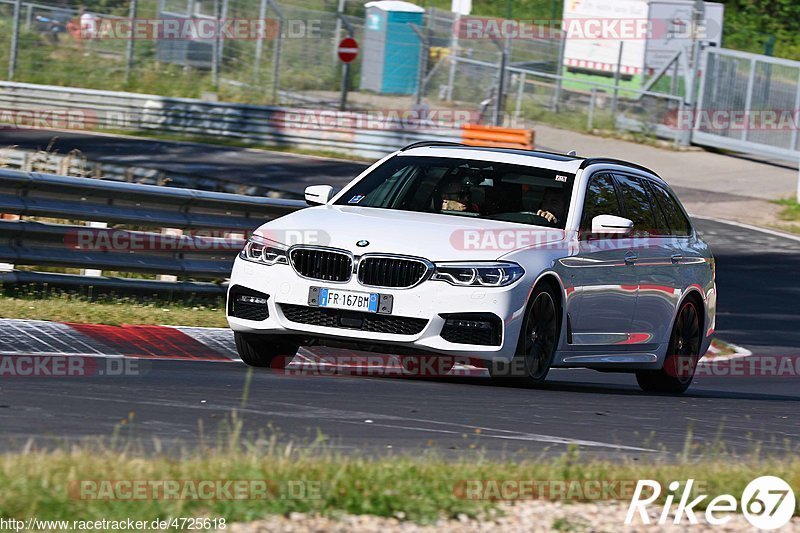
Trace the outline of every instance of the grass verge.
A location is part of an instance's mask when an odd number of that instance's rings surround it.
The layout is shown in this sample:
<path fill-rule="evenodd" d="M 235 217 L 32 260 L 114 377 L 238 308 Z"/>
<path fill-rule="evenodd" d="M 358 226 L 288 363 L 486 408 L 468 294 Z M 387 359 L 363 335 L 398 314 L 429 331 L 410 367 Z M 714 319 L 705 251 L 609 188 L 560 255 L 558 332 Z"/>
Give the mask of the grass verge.
<path fill-rule="evenodd" d="M 33 293 L 18 293 L 14 295 L 0 295 L 0 318 L 34 319 L 41 320 L 117 325 L 124 324 L 199 326 L 204 327 L 227 327 L 225 316 L 223 298 L 207 299 L 195 302 L 166 301 L 154 298 L 142 299 L 108 296 L 92 299 L 82 296 L 62 293 L 44 297 L 40 297 Z"/>
<path fill-rule="evenodd" d="M 498 460 L 481 456 L 447 461 L 434 453 L 406 456 L 361 457 L 356 453 L 345 455 L 332 450 L 321 439 L 304 448 L 277 444 L 276 438 L 260 439 L 243 444 L 237 439 L 242 426 L 233 415 L 228 435 L 222 438 L 220 447 L 202 447 L 176 456 L 137 452 L 129 446 L 111 445 L 74 446 L 54 451 L 29 449 L 22 453 L 5 453 L 0 458 L 0 517 L 20 519 L 36 515 L 39 519 L 121 520 L 130 517 L 143 520 L 189 517 L 225 518 L 227 522 L 250 521 L 270 515 L 298 512 L 335 516 L 340 513 L 400 517 L 418 523 L 430 523 L 442 518 L 491 516 L 497 504 L 495 500 L 464 497 L 466 483 L 479 481 L 618 482 L 635 485 L 635 479 L 656 479 L 664 486 L 675 480 L 682 482 L 692 478 L 703 495 L 733 494 L 739 499 L 747 483 L 761 475 L 776 475 L 796 487 L 800 482 L 800 460 L 789 454 L 781 461 L 734 457 L 673 462 L 612 462 L 582 459 L 574 449 L 554 459 L 535 457 L 522 461 Z M 140 479 L 155 484 L 177 480 L 263 481 L 268 488 L 264 496 L 256 499 L 152 498 L 134 499 L 116 490 L 116 482 Z M 561 495 L 554 499 L 586 502 L 588 493 Z M 103 497 L 104 480 L 112 492 L 117 499 Z M 712 498 L 707 498 L 696 507 L 701 509 Z M 127 430 L 136 424 L 131 418 Z M 619 499 L 629 501 L 630 493 Z"/>
<path fill-rule="evenodd" d="M 783 206 L 783 208 L 779 214 L 779 219 L 792 222 L 800 222 L 800 203 L 795 199 L 788 198 L 775 201 L 776 204 Z"/>

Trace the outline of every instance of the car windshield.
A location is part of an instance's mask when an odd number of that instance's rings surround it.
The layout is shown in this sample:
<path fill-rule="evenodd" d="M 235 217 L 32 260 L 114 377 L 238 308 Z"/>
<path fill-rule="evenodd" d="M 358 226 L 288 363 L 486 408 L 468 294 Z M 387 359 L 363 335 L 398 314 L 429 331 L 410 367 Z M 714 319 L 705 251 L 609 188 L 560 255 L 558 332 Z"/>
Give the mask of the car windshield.
<path fill-rule="evenodd" d="M 575 174 L 539 168 L 502 163 L 467 159 L 408 156 L 397 156 L 390 159 L 343 193 L 335 204 L 443 214 L 489 219 L 559 228 L 564 229 Z"/>

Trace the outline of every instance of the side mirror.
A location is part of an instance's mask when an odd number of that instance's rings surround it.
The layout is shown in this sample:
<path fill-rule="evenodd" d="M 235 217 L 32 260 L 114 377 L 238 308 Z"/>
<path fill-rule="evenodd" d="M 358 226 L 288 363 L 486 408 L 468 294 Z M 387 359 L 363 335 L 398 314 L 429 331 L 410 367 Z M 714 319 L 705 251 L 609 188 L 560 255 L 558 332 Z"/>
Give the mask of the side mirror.
<path fill-rule="evenodd" d="M 592 220 L 592 234 L 615 235 L 626 235 L 630 234 L 633 228 L 633 221 L 625 218 L 613 215 L 608 215 L 607 214 L 595 216 Z"/>
<path fill-rule="evenodd" d="M 333 187 L 329 185 L 313 185 L 315 186 L 310 186 L 305 189 L 305 200 L 308 205 L 324 205 L 330 200 L 333 195 Z"/>

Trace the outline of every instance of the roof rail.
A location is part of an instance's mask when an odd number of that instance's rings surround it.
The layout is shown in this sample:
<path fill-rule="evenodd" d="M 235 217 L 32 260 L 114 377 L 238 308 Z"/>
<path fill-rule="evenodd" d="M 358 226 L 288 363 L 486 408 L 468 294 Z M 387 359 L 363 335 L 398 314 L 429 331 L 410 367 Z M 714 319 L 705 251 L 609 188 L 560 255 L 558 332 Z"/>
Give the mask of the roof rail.
<path fill-rule="evenodd" d="M 440 141 L 432 140 L 430 141 L 419 141 L 408 145 L 400 149 L 400 151 L 404 151 L 415 148 L 430 146 L 467 146 L 463 144 L 455 142 L 447 141 Z"/>
<path fill-rule="evenodd" d="M 583 160 L 579 168 L 583 169 L 593 164 L 613 164 L 630 167 L 653 175 L 658 176 L 657 173 L 650 169 L 641 165 L 623 160 L 601 157 L 591 157 Z"/>

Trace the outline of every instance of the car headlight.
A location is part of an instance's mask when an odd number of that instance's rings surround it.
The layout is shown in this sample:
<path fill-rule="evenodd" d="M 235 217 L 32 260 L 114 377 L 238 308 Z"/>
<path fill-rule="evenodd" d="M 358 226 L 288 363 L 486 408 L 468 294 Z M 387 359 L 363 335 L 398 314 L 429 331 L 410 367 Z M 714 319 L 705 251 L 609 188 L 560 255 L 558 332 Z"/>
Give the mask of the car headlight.
<path fill-rule="evenodd" d="M 242 259 L 267 265 L 283 264 L 287 264 L 287 247 L 282 244 L 253 235 L 248 240 L 245 246 L 239 255 Z"/>
<path fill-rule="evenodd" d="M 504 262 L 497 263 L 436 263 L 435 271 L 431 279 L 444 281 L 457 286 L 471 286 L 500 287 L 512 284 L 524 275 L 524 269 L 516 263 Z"/>

